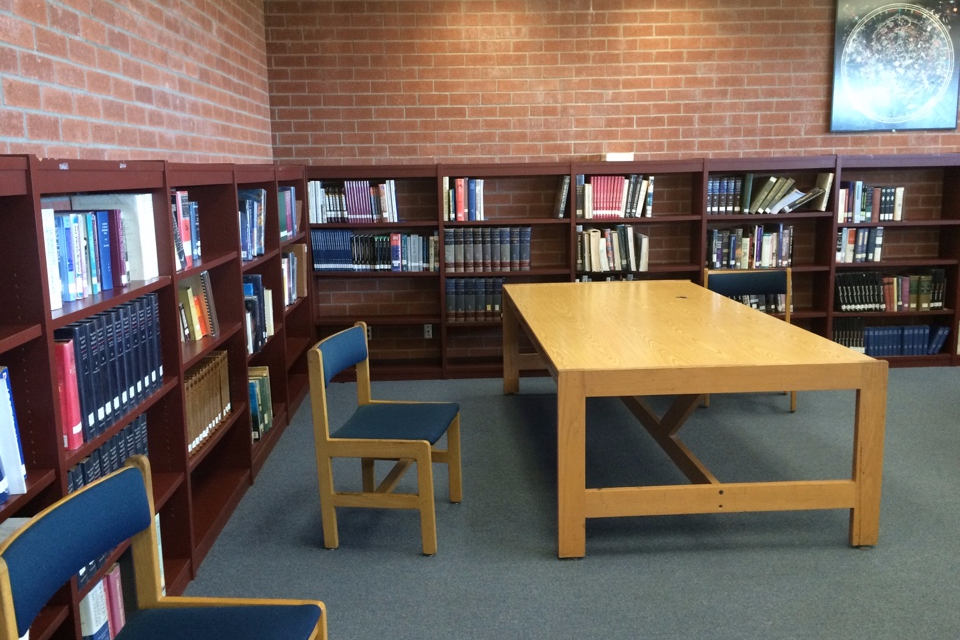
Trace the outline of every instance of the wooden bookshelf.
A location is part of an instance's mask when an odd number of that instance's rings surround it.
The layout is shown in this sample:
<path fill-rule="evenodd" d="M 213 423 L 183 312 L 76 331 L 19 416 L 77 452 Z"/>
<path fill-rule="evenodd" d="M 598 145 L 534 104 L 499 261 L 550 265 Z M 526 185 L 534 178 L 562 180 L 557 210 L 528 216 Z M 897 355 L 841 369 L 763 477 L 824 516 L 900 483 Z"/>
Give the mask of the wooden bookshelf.
<path fill-rule="evenodd" d="M 241 274 L 253 269 L 279 291 L 283 284 L 282 264 L 292 250 L 303 254 L 309 239 L 304 217 L 299 232 L 280 239 L 278 192 L 281 187 L 293 187 L 302 213 L 306 196 L 303 166 L 168 163 L 163 161 L 105 161 L 38 159 L 30 156 L 0 156 L 0 217 L 4 230 L 1 261 L 8 276 L 0 281 L 0 364 L 9 368 L 27 468 L 27 493 L 11 496 L 0 508 L 0 518 L 31 516 L 67 493 L 69 470 L 144 415 L 154 482 L 154 500 L 160 519 L 167 593 L 182 593 L 307 393 L 305 352 L 314 341 L 312 287 L 302 288 L 305 295 L 286 303 L 282 295 L 274 300 L 276 331 L 267 350 L 252 357 L 247 355 Z M 162 378 L 156 387 L 103 431 L 74 450 L 64 448 L 60 427 L 60 406 L 53 347 L 55 330 L 137 300 L 145 295 L 156 296 Z M 51 308 L 40 207 L 42 198 L 111 193 L 147 193 L 152 204 L 158 275 Z M 206 356 L 218 350 L 228 352 L 230 411 L 212 435 L 188 454 L 186 422 L 189 409 L 185 392 L 186 373 Z M 177 286 L 198 276 L 207 271 L 220 327 L 218 334 L 182 343 Z M 240 260 L 237 188 L 253 184 L 267 189 L 266 255 L 248 264 Z M 41 614 L 31 633 L 39 638 L 79 638 L 78 600 L 103 576 L 104 568 L 80 589 L 72 579 Z M 252 443 L 246 367 L 251 363 L 270 366 L 275 423 L 268 440 Z M 197 205 L 201 258 L 178 269 L 170 191 L 183 189 Z"/>
<path fill-rule="evenodd" d="M 323 336 L 363 319 L 374 327 L 370 358 L 376 378 L 399 378 L 497 376 L 502 373 L 500 321 L 486 318 L 462 322 L 447 306 L 449 280 L 495 277 L 522 282 L 591 279 L 683 279 L 701 282 L 711 235 L 717 229 L 791 227 L 794 302 L 793 322 L 822 336 L 833 337 L 836 321 L 856 315 L 878 325 L 943 325 L 952 329 L 942 350 L 938 355 L 888 357 L 892 366 L 956 365 L 960 266 L 960 155 L 916 156 L 814 156 L 614 162 L 568 162 L 394 166 L 306 167 L 307 179 L 325 181 L 396 179 L 398 184 L 414 181 L 421 204 L 395 227 L 436 228 L 442 239 L 446 229 L 521 226 L 532 226 L 531 271 L 451 273 L 441 267 L 439 274 L 314 272 L 314 320 Z M 931 312 L 887 312 L 856 314 L 836 310 L 835 283 L 838 272 L 866 270 L 900 273 L 937 267 L 946 270 L 945 308 Z M 838 224 L 837 200 L 841 183 L 850 180 L 905 186 L 904 220 L 860 225 L 886 227 L 882 262 L 843 264 L 836 260 Z M 825 211 L 802 207 L 788 213 L 760 214 L 709 211 L 712 179 L 772 176 L 792 179 L 797 190 L 811 189 L 820 173 L 833 173 Z M 576 176 L 655 176 L 652 215 L 621 219 L 576 218 Z M 650 237 L 649 266 L 646 271 L 591 274 L 577 268 L 578 230 L 611 229 L 621 222 Z M 457 221 L 446 216 L 444 190 L 458 177 L 483 179 L 485 219 Z M 556 197 L 564 175 L 571 181 L 564 218 L 555 217 Z M 312 229 L 345 228 L 364 233 L 391 225 L 373 224 L 311 224 Z M 435 203 L 429 209 L 421 203 L 430 197 L 431 179 Z M 424 325 L 432 325 L 433 339 L 424 338 Z"/>

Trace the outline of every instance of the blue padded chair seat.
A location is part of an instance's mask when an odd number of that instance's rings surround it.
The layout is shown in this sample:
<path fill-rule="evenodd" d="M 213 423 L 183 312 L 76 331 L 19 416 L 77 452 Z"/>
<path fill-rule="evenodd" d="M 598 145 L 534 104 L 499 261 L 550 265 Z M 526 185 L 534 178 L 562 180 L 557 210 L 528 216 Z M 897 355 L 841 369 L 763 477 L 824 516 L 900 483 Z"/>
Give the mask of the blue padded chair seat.
<path fill-rule="evenodd" d="M 307 639 L 322 615 L 320 607 L 310 604 L 299 605 L 256 605 L 149 609 L 136 612 L 129 617 L 115 640 L 169 640 L 173 638 L 188 640 L 195 638 L 229 638 L 235 640 L 290 640 L 298 638 Z"/>
<path fill-rule="evenodd" d="M 346 423 L 332 434 L 331 438 L 426 440 L 432 445 L 440 439 L 459 411 L 459 405 L 455 403 L 394 403 L 378 404 L 361 405 Z"/>

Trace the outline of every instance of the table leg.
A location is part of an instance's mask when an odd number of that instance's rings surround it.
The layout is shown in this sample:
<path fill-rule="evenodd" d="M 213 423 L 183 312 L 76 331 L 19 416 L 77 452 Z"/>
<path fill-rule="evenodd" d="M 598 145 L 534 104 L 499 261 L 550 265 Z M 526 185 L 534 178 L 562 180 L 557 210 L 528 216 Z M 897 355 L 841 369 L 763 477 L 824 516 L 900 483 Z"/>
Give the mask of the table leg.
<path fill-rule="evenodd" d="M 878 361 L 867 375 L 863 388 L 857 391 L 852 479 L 856 482 L 856 506 L 851 510 L 850 533 L 850 543 L 854 546 L 870 546 L 878 543 L 881 490 L 887 383 L 887 361 Z"/>
<path fill-rule="evenodd" d="M 586 491 L 585 482 L 585 410 L 586 404 L 581 377 L 575 374 L 560 374 L 558 381 L 558 463 L 557 474 L 558 496 L 558 557 L 563 558 L 583 557 L 585 553 Z"/>
<path fill-rule="evenodd" d="M 504 296 L 502 307 L 503 363 L 503 392 L 507 394 L 519 392 L 519 326 L 515 309 L 508 297 Z"/>

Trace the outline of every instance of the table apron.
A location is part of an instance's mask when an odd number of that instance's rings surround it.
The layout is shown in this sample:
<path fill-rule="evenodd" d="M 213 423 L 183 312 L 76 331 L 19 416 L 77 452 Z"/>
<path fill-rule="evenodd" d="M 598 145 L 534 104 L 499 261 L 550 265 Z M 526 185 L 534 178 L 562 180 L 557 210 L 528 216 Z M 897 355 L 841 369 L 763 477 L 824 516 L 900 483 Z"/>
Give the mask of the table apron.
<path fill-rule="evenodd" d="M 853 480 L 813 480 L 806 481 L 706 484 L 586 489 L 585 518 L 709 513 L 857 508 L 857 486 Z"/>

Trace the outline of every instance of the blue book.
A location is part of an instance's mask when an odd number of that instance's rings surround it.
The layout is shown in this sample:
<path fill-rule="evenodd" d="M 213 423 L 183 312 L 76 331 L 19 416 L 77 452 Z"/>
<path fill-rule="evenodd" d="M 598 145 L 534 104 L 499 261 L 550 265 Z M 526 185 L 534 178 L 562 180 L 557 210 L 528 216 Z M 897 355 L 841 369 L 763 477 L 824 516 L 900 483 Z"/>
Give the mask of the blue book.
<path fill-rule="evenodd" d="M 21 494 L 26 492 L 25 480 L 26 476 L 26 469 L 21 441 L 18 429 L 13 393 L 9 371 L 6 366 L 0 366 L 0 456 L 5 472 L 7 491 L 12 494 Z"/>
<path fill-rule="evenodd" d="M 477 184 L 476 179 L 470 178 L 467 182 L 467 212 L 469 221 L 473 221 L 477 220 Z"/>
<path fill-rule="evenodd" d="M 104 210 L 95 212 L 96 224 L 98 252 L 99 256 L 100 278 L 100 288 L 105 291 L 113 289 L 113 272 L 111 256 L 111 246 L 109 213 Z"/>

